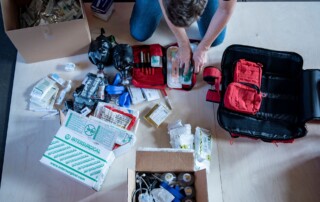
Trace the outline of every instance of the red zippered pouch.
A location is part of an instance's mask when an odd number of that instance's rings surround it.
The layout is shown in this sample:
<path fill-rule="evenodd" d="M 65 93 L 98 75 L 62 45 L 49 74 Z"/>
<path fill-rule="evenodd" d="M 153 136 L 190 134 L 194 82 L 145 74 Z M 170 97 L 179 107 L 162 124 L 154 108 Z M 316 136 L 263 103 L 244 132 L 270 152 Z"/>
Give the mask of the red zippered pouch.
<path fill-rule="evenodd" d="M 132 84 L 136 87 L 142 88 L 165 89 L 168 85 L 168 87 L 173 89 L 188 90 L 192 89 L 196 82 L 196 75 L 193 71 L 193 68 L 191 67 L 192 71 L 190 72 L 189 77 L 185 77 L 181 75 L 182 69 L 179 67 L 177 81 L 173 86 L 171 80 L 173 75 L 177 77 L 177 74 L 172 73 L 172 68 L 173 64 L 171 58 L 171 53 L 167 52 L 172 49 L 177 48 L 176 43 L 163 48 L 160 44 L 152 44 L 150 45 L 137 45 L 132 47 L 133 51 L 134 62 L 134 66 L 132 70 Z M 167 59 L 169 55 L 170 59 Z"/>
<path fill-rule="evenodd" d="M 259 88 L 261 87 L 262 69 L 262 64 L 245 60 L 246 59 L 241 59 L 236 62 L 236 63 L 234 71 L 234 82 L 247 83 L 253 84 Z"/>
<path fill-rule="evenodd" d="M 261 105 L 262 99 L 262 95 L 260 91 L 262 76 L 262 64 L 250 61 L 244 59 L 240 59 L 235 63 L 233 81 L 227 86 L 224 97 L 224 106 L 229 109 L 235 111 L 242 113 L 255 115 L 259 110 Z"/>
<path fill-rule="evenodd" d="M 241 83 L 235 82 L 233 82 L 228 85 L 224 97 L 224 106 L 229 109 L 232 110 L 243 113 L 250 114 L 255 114 L 259 111 L 261 104 L 262 98 L 261 93 L 260 93 L 255 89 L 251 87 Z"/>

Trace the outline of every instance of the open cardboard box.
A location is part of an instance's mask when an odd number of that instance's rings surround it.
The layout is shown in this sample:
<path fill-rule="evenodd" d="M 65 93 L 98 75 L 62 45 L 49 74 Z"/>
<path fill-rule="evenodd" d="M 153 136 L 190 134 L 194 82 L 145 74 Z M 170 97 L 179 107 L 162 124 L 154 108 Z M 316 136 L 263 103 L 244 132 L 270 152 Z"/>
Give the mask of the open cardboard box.
<path fill-rule="evenodd" d="M 136 188 L 136 180 L 135 178 L 136 172 L 152 172 L 156 173 L 177 172 L 190 172 L 194 173 L 195 179 L 194 185 L 196 194 L 195 198 L 197 202 L 207 202 L 208 200 L 207 184 L 206 171 L 205 169 L 197 171 L 194 171 L 194 157 L 193 151 L 189 150 L 165 149 L 160 149 L 146 148 L 137 150 L 136 155 L 136 166 L 135 170 L 128 169 L 128 202 L 131 202 L 132 198 L 132 195 Z"/>
<path fill-rule="evenodd" d="M 87 52 L 91 39 L 89 27 L 86 15 L 84 11 L 84 7 L 81 0 L 80 3 L 82 9 L 83 17 L 79 19 L 58 23 L 25 28 L 19 29 L 19 5 L 28 5 L 29 0 L 1 0 L 2 13 L 3 17 L 4 27 L 6 33 L 19 52 L 23 57 L 26 63 L 29 63 L 58 58 L 75 55 Z"/>

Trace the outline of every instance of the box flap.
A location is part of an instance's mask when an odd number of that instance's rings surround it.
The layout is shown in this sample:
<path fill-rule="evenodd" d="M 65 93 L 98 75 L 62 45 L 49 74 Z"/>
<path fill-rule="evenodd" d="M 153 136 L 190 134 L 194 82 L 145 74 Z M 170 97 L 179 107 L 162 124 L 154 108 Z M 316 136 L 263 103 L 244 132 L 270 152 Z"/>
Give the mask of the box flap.
<path fill-rule="evenodd" d="M 170 171 L 174 172 L 185 171 L 194 171 L 194 161 L 193 150 L 171 149 L 161 149 L 147 148 L 145 149 L 139 149 L 136 153 L 136 170 L 138 171 L 161 172 L 165 172 Z"/>
<path fill-rule="evenodd" d="M 1 0 L 1 3 L 3 14 L 4 25 L 6 33 L 24 59 L 26 63 L 29 63 L 58 58 L 66 57 L 80 54 L 87 53 L 91 40 L 90 32 L 88 22 L 84 11 L 82 8 L 83 18 L 57 23 L 19 29 L 19 11 L 18 7 L 14 2 L 16 1 L 5 0 Z M 18 0 L 22 2 L 28 0 Z M 81 2 L 80 0 L 81 7 L 84 8 Z"/>
<path fill-rule="evenodd" d="M 128 202 L 131 202 L 132 201 L 132 197 L 134 193 L 133 193 L 135 189 L 136 184 L 135 171 L 130 169 L 129 169 L 128 168 L 127 179 L 128 185 L 127 183 L 128 189 Z"/>
<path fill-rule="evenodd" d="M 18 29 L 19 24 L 19 20 L 18 15 L 19 17 L 18 10 L 18 9 L 15 1 L 9 0 L 1 0 L 1 4 L 3 20 L 4 28 L 5 31 L 11 30 Z"/>
<path fill-rule="evenodd" d="M 196 201 L 204 201 L 202 202 L 208 201 L 207 181 L 206 175 L 206 171 L 204 168 L 203 170 L 197 171 L 195 173 L 195 178 L 196 196 Z"/>
<path fill-rule="evenodd" d="M 8 36 L 25 60 L 25 62 L 29 63 L 57 58 L 66 57 L 83 53 L 87 53 L 89 45 L 91 41 L 90 33 L 86 30 L 87 24 L 87 20 L 79 19 L 75 20 L 58 23 L 26 28 L 22 29 L 7 31 Z M 72 37 L 72 40 L 69 38 Z"/>

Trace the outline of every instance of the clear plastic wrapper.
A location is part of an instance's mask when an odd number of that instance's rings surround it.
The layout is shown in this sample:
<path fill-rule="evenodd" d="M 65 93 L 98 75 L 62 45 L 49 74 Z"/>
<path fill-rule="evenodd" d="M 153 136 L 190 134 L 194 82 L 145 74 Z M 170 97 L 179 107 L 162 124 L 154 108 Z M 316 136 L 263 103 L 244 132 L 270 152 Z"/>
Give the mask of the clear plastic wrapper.
<path fill-rule="evenodd" d="M 56 101 L 56 104 L 60 105 L 60 103 L 61 105 L 66 96 L 71 90 L 72 86 L 72 82 L 73 81 L 69 80 L 66 85 L 64 89 L 61 90 L 58 97 Z"/>
<path fill-rule="evenodd" d="M 192 134 L 191 133 L 191 125 L 189 124 L 182 124 L 181 121 L 178 121 L 169 126 L 172 128 L 173 126 L 173 129 L 169 130 L 170 139 L 170 143 L 173 148 L 192 149 L 193 149 L 193 144 L 194 138 Z"/>
<path fill-rule="evenodd" d="M 212 141 L 211 134 L 209 130 L 198 127 L 196 128 L 195 137 L 195 170 L 206 169 L 206 170 L 209 174 L 210 169 L 210 165 L 212 148 Z"/>
<path fill-rule="evenodd" d="M 55 81 L 47 77 L 46 77 L 42 79 L 41 79 L 36 85 L 33 89 L 30 95 L 32 97 L 38 98 L 39 99 L 43 98 L 50 89 L 55 85 Z"/>
<path fill-rule="evenodd" d="M 169 131 L 176 128 L 182 127 L 183 125 L 181 120 L 178 120 L 176 121 L 167 125 L 169 126 L 166 128 L 168 128 L 168 132 Z"/>
<path fill-rule="evenodd" d="M 187 74 L 184 74 L 184 68 L 179 62 L 177 58 L 178 50 L 179 50 L 177 46 L 172 46 L 167 49 L 167 54 L 166 52 L 167 58 L 167 85 L 171 88 L 182 88 L 183 85 L 191 85 L 192 83 L 192 75 L 194 71 L 194 68 L 192 63 L 190 61 L 190 66 L 188 71 Z M 197 43 L 191 43 L 190 46 L 192 50 L 193 53 L 197 47 Z"/>
<path fill-rule="evenodd" d="M 45 77 L 36 84 L 32 90 L 30 94 L 31 98 L 30 99 L 29 110 L 34 111 L 50 111 L 54 109 L 54 103 L 59 90 L 59 89 L 55 81 L 47 77 Z"/>
<path fill-rule="evenodd" d="M 103 121 L 104 121 L 117 125 L 117 126 L 131 131 L 135 133 L 138 127 L 139 121 L 139 111 L 128 108 L 124 108 L 113 104 L 101 102 L 99 102 L 95 110 L 94 115 L 94 116 Z"/>

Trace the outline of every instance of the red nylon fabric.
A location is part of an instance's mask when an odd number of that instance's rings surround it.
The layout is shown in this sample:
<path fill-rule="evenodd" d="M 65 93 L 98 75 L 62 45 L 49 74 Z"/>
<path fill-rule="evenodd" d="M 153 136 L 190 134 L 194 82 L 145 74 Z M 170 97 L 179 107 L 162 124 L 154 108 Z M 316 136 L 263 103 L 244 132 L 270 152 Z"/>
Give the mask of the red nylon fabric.
<path fill-rule="evenodd" d="M 262 68 L 262 64 L 249 61 L 248 61 L 244 59 L 240 59 L 236 64 L 234 72 L 234 82 L 249 83 L 255 85 L 259 88 L 261 87 Z"/>
<path fill-rule="evenodd" d="M 150 45 L 137 45 L 132 47 L 133 51 L 134 63 L 134 67 L 132 70 L 132 84 L 137 87 L 141 88 L 164 89 L 166 88 L 166 71 L 162 68 L 166 68 L 166 64 L 162 64 L 162 67 L 151 67 L 150 64 L 145 61 L 141 64 L 141 53 L 142 51 L 145 57 L 150 56 L 150 58 L 153 56 L 158 56 L 165 57 L 163 54 L 163 47 L 159 44 L 152 44 Z M 192 74 L 192 85 L 182 85 L 182 88 L 177 90 L 191 90 L 195 84 L 197 79 L 196 74 Z"/>
<path fill-rule="evenodd" d="M 210 90 L 210 88 L 207 92 L 206 97 L 206 101 L 214 102 L 219 103 L 220 101 L 220 93 L 214 90 Z"/>
<path fill-rule="evenodd" d="M 233 82 L 228 85 L 228 86 L 225 93 L 224 100 L 224 106 L 229 109 L 232 110 L 243 113 L 248 114 L 255 114 L 259 111 L 262 99 L 262 97 L 261 93 L 258 93 L 256 89 L 250 87 L 240 83 Z"/>
<path fill-rule="evenodd" d="M 163 89 L 166 87 L 164 74 L 163 71 L 163 67 L 159 67 L 153 68 L 146 66 L 151 64 L 145 63 L 148 61 L 144 61 L 143 66 L 138 67 L 134 67 L 132 70 L 132 78 L 133 78 L 132 82 L 134 86 L 142 88 L 150 88 Z M 152 44 L 150 45 L 142 45 L 132 46 L 133 50 L 134 62 L 136 64 L 142 65 L 141 62 L 141 52 L 143 52 L 145 56 L 145 60 L 147 56 L 149 53 L 149 57 L 154 56 L 163 56 L 162 49 L 162 47 L 158 44 Z"/>
<path fill-rule="evenodd" d="M 207 94 L 206 95 L 206 101 L 215 102 L 220 102 L 220 89 L 221 77 L 221 72 L 218 68 L 214 67 L 205 67 L 203 71 L 203 78 L 208 84 L 213 85 L 215 86 L 215 90 L 208 90 Z"/>

